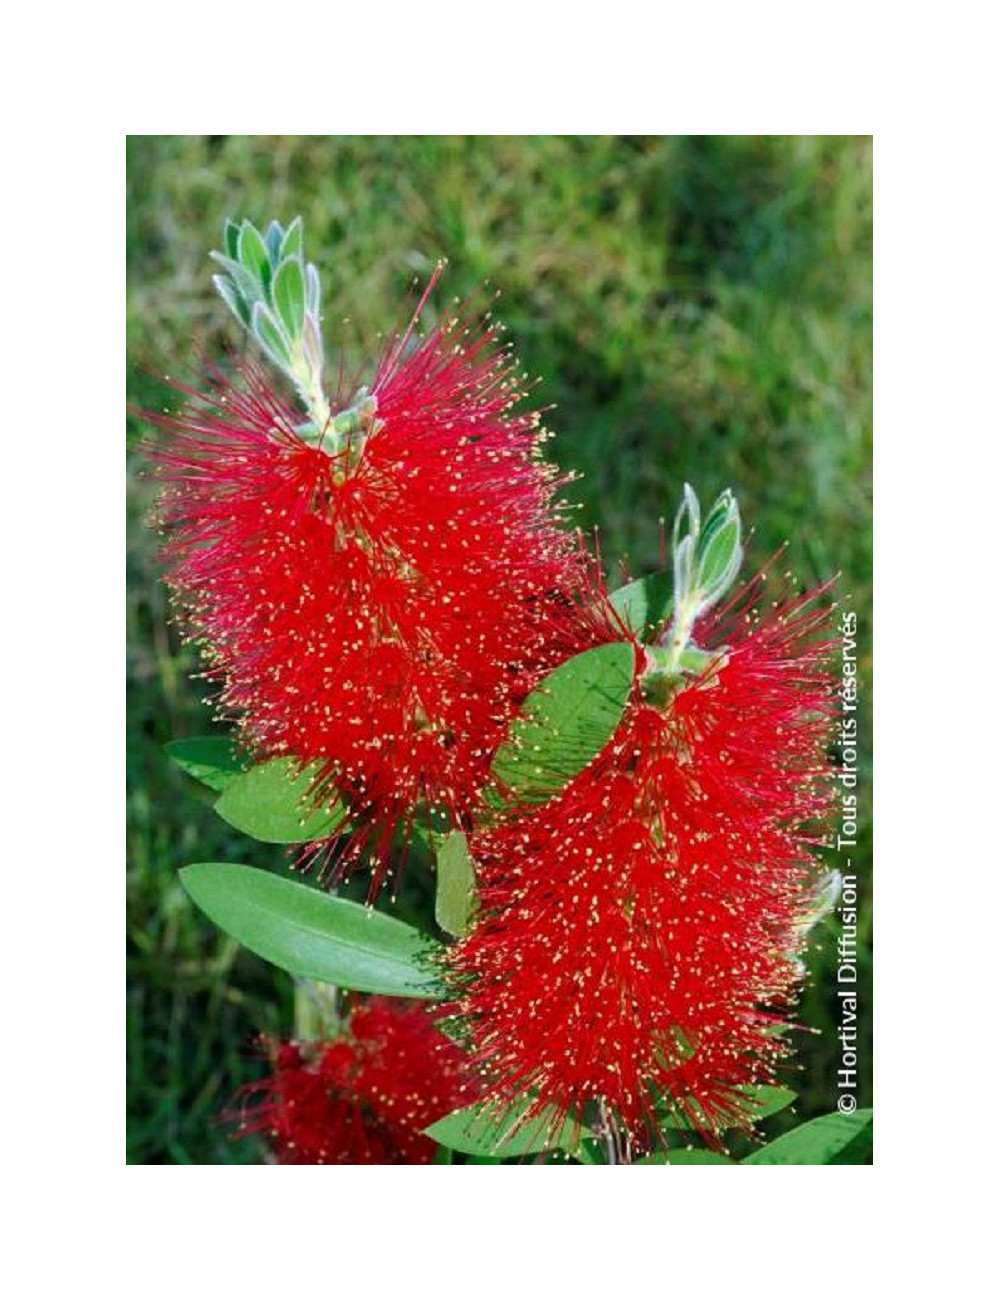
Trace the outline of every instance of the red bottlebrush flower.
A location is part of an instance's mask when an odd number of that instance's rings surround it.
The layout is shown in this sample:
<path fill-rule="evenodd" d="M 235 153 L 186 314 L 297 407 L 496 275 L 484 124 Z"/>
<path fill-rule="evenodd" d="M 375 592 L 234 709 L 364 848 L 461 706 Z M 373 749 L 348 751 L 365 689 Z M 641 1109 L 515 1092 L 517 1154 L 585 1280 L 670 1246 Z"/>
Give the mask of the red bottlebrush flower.
<path fill-rule="evenodd" d="M 500 1108 L 534 1095 L 528 1119 L 548 1108 L 586 1123 L 603 1109 L 642 1147 L 656 1140 L 658 1119 L 667 1109 L 716 1146 L 725 1127 L 749 1127 L 746 1085 L 774 1082 L 774 1067 L 787 1050 L 775 1031 L 794 995 L 806 913 L 817 878 L 810 835 L 833 795 L 828 765 L 832 680 L 824 664 L 830 648 L 816 636 L 827 615 L 807 599 L 792 602 L 761 623 L 731 609 L 699 626 L 699 645 L 727 645 L 702 675 L 656 706 L 644 698 L 639 680 L 618 732 L 604 752 L 550 803 L 471 838 L 482 907 L 476 925 L 447 955 L 450 982 L 472 1032 L 475 1057 L 489 1078 L 491 1103 Z"/>
<path fill-rule="evenodd" d="M 440 1033 L 425 1006 L 374 997 L 356 1005 L 348 1018 L 345 1037 L 324 1043 L 285 1043 L 273 1050 L 273 1074 L 244 1090 L 242 1106 L 235 1115 L 241 1135 L 264 1134 L 278 1162 L 287 1164 L 430 1164 L 437 1145 L 420 1131 L 445 1115 L 476 1100 L 463 1051 Z"/>
<path fill-rule="evenodd" d="M 554 471 L 538 458 L 544 435 L 537 413 L 513 410 L 523 393 L 513 362 L 491 324 L 477 333 L 456 313 L 418 343 L 412 343 L 414 324 L 385 351 L 370 391 L 319 436 L 303 430 L 301 413 L 272 393 L 259 372 L 248 366 L 239 389 L 217 377 L 211 394 L 156 422 L 171 435 L 155 449 L 165 487 L 159 516 L 167 534 L 167 576 L 188 634 L 203 647 L 223 715 L 238 722 L 242 742 L 255 761 L 289 754 L 305 765 L 322 759 L 315 787 L 318 804 L 345 806 L 352 835 L 341 865 L 370 850 L 375 861 L 374 896 L 396 829 L 407 829 L 421 800 L 457 824 L 476 809 L 478 792 L 516 706 L 544 672 L 572 651 L 559 630 L 585 564 L 576 538 L 558 527 Z"/>

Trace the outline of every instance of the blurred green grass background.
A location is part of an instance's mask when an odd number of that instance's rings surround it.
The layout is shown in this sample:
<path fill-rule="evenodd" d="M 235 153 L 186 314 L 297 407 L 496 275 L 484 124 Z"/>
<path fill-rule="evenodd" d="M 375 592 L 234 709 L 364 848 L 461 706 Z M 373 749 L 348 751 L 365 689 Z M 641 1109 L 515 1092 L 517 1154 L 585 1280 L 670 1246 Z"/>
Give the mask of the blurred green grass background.
<path fill-rule="evenodd" d="M 131 402 L 152 407 L 164 401 L 163 372 L 191 377 L 199 354 L 240 342 L 211 286 L 208 251 L 218 246 L 223 217 L 305 218 L 308 253 L 323 277 L 327 346 L 359 364 L 400 317 L 414 277 L 425 278 L 441 255 L 450 261 L 440 295 L 503 292 L 497 308 L 550 416 L 549 456 L 583 476 L 571 489 L 581 527 L 601 529 L 601 548 L 613 581 L 621 558 L 638 574 L 660 567 L 659 516 L 672 516 L 685 479 L 706 499 L 730 485 L 752 530 L 748 566 L 760 563 L 787 539 L 789 566 L 804 584 L 840 573 L 839 598 L 860 615 L 864 712 L 862 891 L 862 1105 L 870 1104 L 871 473 L 872 155 L 869 137 L 133 137 L 127 144 L 127 387 Z M 251 843 L 227 829 L 162 753 L 166 740 L 212 729 L 193 660 L 169 626 L 153 536 L 143 523 L 153 495 L 135 449 L 128 466 L 128 1156 L 132 1162 L 225 1163 L 260 1160 L 252 1143 L 233 1143 L 215 1118 L 239 1085 L 261 1072 L 250 1045 L 256 1032 L 289 1032 L 292 1014 L 292 982 L 231 943 L 194 912 L 177 882 L 176 869 L 188 861 L 226 859 L 279 868 L 281 852 Z M 835 925 L 820 930 L 799 1018 L 818 1033 L 799 1034 L 800 1116 L 823 1113 L 836 1103 Z M 402 903 L 414 915 L 427 909 L 426 889 L 415 881 Z M 772 1133 L 793 1121 L 778 1115 Z"/>

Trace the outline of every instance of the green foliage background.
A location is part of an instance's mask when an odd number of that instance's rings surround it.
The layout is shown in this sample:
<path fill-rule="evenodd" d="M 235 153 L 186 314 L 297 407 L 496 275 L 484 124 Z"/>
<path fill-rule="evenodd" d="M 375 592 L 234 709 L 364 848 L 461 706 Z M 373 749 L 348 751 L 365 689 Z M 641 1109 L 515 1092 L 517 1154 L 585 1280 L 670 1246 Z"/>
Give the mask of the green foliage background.
<path fill-rule="evenodd" d="M 240 342 L 211 286 L 208 250 L 218 247 L 222 217 L 305 218 L 308 254 L 323 276 L 327 346 L 359 365 L 402 316 L 414 276 L 424 280 L 440 255 L 450 260 L 441 295 L 502 292 L 497 309 L 505 322 L 558 435 L 548 454 L 584 477 L 569 489 L 582 527 L 600 526 L 602 553 L 614 579 L 619 558 L 637 574 L 660 567 L 659 516 L 672 514 L 687 479 L 705 500 L 730 485 L 753 532 L 747 564 L 760 564 L 787 538 L 789 566 L 804 584 L 840 573 L 839 599 L 860 615 L 864 699 L 864 850 L 858 857 L 863 906 L 861 1105 L 870 1105 L 871 296 L 872 156 L 868 137 L 131 137 L 128 142 L 127 379 L 131 402 L 149 406 L 164 401 L 163 373 L 195 376 L 199 353 Z M 222 1163 L 260 1159 L 252 1143 L 232 1143 L 216 1118 L 239 1085 L 261 1071 L 249 1047 L 253 1034 L 290 1029 L 291 981 L 239 949 L 196 914 L 177 882 L 176 869 L 188 861 L 217 859 L 280 867 L 280 852 L 244 839 L 224 825 L 162 753 L 165 740 L 211 729 L 192 654 L 177 643 L 158 576 L 155 537 L 143 526 L 152 493 L 134 449 L 128 472 L 128 991 L 129 1159 L 137 1162 Z M 800 1035 L 800 1116 L 822 1114 L 836 1102 L 835 924 L 819 932 L 800 1020 L 817 1031 Z M 411 878 L 400 904 L 405 915 L 433 915 L 425 884 Z M 767 1131 L 777 1133 L 794 1119 L 777 1115 Z"/>

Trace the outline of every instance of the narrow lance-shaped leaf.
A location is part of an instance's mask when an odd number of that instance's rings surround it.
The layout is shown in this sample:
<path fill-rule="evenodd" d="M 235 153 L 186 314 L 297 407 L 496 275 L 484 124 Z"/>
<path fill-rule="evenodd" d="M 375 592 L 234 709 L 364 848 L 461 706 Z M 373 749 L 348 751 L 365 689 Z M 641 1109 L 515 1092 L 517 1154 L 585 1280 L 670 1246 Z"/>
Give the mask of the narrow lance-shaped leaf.
<path fill-rule="evenodd" d="M 594 1137 L 581 1137 L 578 1147 L 573 1153 L 578 1163 L 586 1165 L 602 1165 L 607 1163 L 606 1156 L 602 1150 L 602 1144 Z"/>
<path fill-rule="evenodd" d="M 309 313 L 318 319 L 320 313 L 321 287 L 318 272 L 314 264 L 309 263 L 306 269 L 307 289 L 307 304 Z"/>
<path fill-rule="evenodd" d="M 288 338 L 294 341 L 302 334 L 305 315 L 305 279 L 301 263 L 297 258 L 286 258 L 277 269 L 274 280 L 273 291 L 275 306 Z"/>
<path fill-rule="evenodd" d="M 755 1122 L 771 1116 L 787 1108 L 796 1100 L 797 1093 L 784 1087 L 762 1085 L 754 1087 L 751 1086 L 737 1089 L 747 1097 L 748 1104 L 744 1112 L 750 1121 Z M 668 1128 L 687 1131 L 697 1127 L 675 1111 L 660 1117 L 660 1122 L 664 1128 Z"/>
<path fill-rule="evenodd" d="M 282 226 L 277 220 L 272 220 L 264 236 L 264 242 L 267 249 L 272 267 L 277 266 L 279 262 L 284 233 Z"/>
<path fill-rule="evenodd" d="M 496 752 L 492 772 L 517 801 L 533 804 L 545 802 L 562 789 L 604 748 L 616 731 L 632 688 L 636 652 L 629 642 L 614 642 L 580 653 L 553 670 L 526 699 L 520 716 L 512 726 L 510 739 Z"/>
<path fill-rule="evenodd" d="M 266 288 L 270 282 L 271 274 L 270 257 L 266 246 L 258 231 L 248 219 L 243 221 L 240 231 L 238 245 L 238 259 L 247 271 Z"/>
<path fill-rule="evenodd" d="M 252 327 L 254 336 L 280 369 L 287 369 L 291 362 L 291 354 L 288 341 L 272 314 L 262 302 L 258 301 L 254 305 L 252 313 Z"/>
<path fill-rule="evenodd" d="M 750 1086 L 738 1089 L 747 1095 L 750 1101 L 749 1113 L 752 1120 L 756 1122 L 781 1112 L 794 1103 L 797 1098 L 797 1093 L 790 1089 L 781 1086 L 761 1085 L 756 1087 Z"/>
<path fill-rule="evenodd" d="M 696 538 L 700 531 L 700 507 L 697 496 L 690 484 L 685 483 L 682 502 L 675 516 L 673 532 L 673 550 L 675 554 L 680 545 L 682 531 L 687 537 Z"/>
<path fill-rule="evenodd" d="M 696 582 L 704 603 L 709 606 L 728 589 L 739 570 L 742 560 L 742 549 L 740 545 L 740 526 L 738 517 L 726 522 L 717 532 L 699 558 Z"/>
<path fill-rule="evenodd" d="M 290 224 L 284 235 L 280 250 L 280 259 L 283 260 L 288 257 L 302 256 L 303 248 L 303 222 L 301 216 L 297 216 Z"/>
<path fill-rule="evenodd" d="M 655 1164 L 660 1165 L 730 1165 L 735 1166 L 737 1162 L 728 1157 L 706 1149 L 698 1148 L 685 1149 L 680 1148 L 667 1151 L 660 1151 L 636 1160 L 634 1164 L 643 1165 Z"/>
<path fill-rule="evenodd" d="M 218 275 L 212 277 L 216 289 L 227 305 L 245 327 L 250 328 L 250 310 L 248 304 L 234 284 L 224 276 Z"/>
<path fill-rule="evenodd" d="M 670 615 L 672 608 L 673 575 L 668 571 L 662 571 L 631 582 L 609 595 L 610 602 L 630 629 L 643 641 L 650 641 Z"/>
<path fill-rule="evenodd" d="M 310 312 L 306 312 L 301 342 L 308 367 L 317 380 L 322 373 L 324 354 L 320 327 L 317 318 Z"/>
<path fill-rule="evenodd" d="M 193 778 L 214 791 L 223 791 L 243 770 L 235 754 L 230 740 L 222 735 L 190 738 L 169 742 L 164 748 L 173 762 Z"/>
<path fill-rule="evenodd" d="M 520 1106 L 499 1114 L 475 1105 L 453 1112 L 423 1131 L 441 1144 L 469 1155 L 499 1158 L 512 1158 L 560 1149 L 574 1153 L 586 1131 L 569 1119 L 559 1124 L 553 1111 L 546 1109 L 541 1114 L 525 1120 L 524 1115 L 531 1103 L 529 1099 Z"/>
<path fill-rule="evenodd" d="M 259 301 L 261 294 L 261 289 L 259 283 L 254 276 L 250 274 L 242 264 L 216 251 L 210 252 L 210 258 L 224 270 L 227 278 L 231 280 L 245 302 L 249 305 Z"/>
<path fill-rule="evenodd" d="M 699 531 L 697 548 L 699 556 L 704 554 L 705 550 L 715 535 L 731 516 L 736 505 L 735 497 L 730 489 L 725 489 L 712 505 Z"/>
<path fill-rule="evenodd" d="M 377 911 L 259 869 L 230 863 L 197 863 L 180 870 L 181 881 L 193 900 L 215 924 L 257 955 L 295 976 L 360 991 L 401 997 L 434 998 L 442 994 L 430 960 L 438 946 L 410 926 Z"/>
<path fill-rule="evenodd" d="M 869 1108 L 849 1114 L 832 1113 L 813 1120 L 783 1135 L 743 1160 L 742 1164 L 807 1164 L 820 1165 L 830 1163 L 844 1148 L 870 1130 L 873 1123 L 873 1112 Z"/>
<path fill-rule="evenodd" d="M 227 784 L 215 807 L 216 812 L 234 828 L 260 841 L 280 844 L 305 843 L 323 838 L 339 830 L 345 822 L 345 813 L 338 804 L 331 808 L 317 807 L 313 788 L 318 766 L 313 764 L 300 771 L 295 759 L 277 758 L 261 764 L 238 776 Z"/>
<path fill-rule="evenodd" d="M 234 221 L 227 218 L 224 227 L 224 245 L 229 258 L 234 260 L 238 260 L 239 254 L 239 244 L 240 226 Z"/>
<path fill-rule="evenodd" d="M 683 538 L 675 548 L 673 555 L 674 579 L 674 602 L 678 610 L 684 610 L 691 591 L 693 576 L 694 542 L 692 536 L 688 535 Z"/>
<path fill-rule="evenodd" d="M 461 832 L 453 832 L 442 840 L 436 856 L 437 886 L 435 904 L 435 918 L 441 929 L 458 937 L 467 931 L 474 904 L 474 870 L 465 835 Z"/>

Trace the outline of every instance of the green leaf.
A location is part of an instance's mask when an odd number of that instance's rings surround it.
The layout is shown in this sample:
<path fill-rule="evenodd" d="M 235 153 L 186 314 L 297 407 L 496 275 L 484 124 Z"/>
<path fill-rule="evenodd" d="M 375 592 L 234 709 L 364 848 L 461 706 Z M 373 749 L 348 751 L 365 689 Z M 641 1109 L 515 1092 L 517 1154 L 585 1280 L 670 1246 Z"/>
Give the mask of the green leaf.
<path fill-rule="evenodd" d="M 609 601 L 625 622 L 642 641 L 651 641 L 669 616 L 673 605 L 672 594 L 673 574 L 668 571 L 663 571 L 629 583 L 611 594 Z"/>
<path fill-rule="evenodd" d="M 830 1161 L 830 1165 L 873 1165 L 873 1125 L 868 1125 L 849 1143 L 840 1150 Z"/>
<path fill-rule="evenodd" d="M 300 772 L 296 759 L 276 758 L 253 768 L 230 781 L 215 805 L 216 812 L 234 828 L 262 842 L 282 844 L 303 843 L 323 838 L 341 828 L 346 817 L 340 806 L 316 808 L 311 789 L 319 765 L 312 764 Z"/>
<path fill-rule="evenodd" d="M 628 642 L 614 642 L 578 654 L 551 672 L 525 700 L 521 715 L 512 726 L 510 739 L 496 752 L 492 772 L 517 801 L 530 804 L 544 803 L 566 786 L 609 743 L 617 728 L 632 688 L 636 652 Z"/>
<path fill-rule="evenodd" d="M 694 545 L 693 538 L 689 535 L 684 537 L 674 549 L 673 556 L 675 605 L 680 611 L 684 610 L 690 597 L 693 581 L 693 565 Z"/>
<path fill-rule="evenodd" d="M 225 271 L 228 277 L 233 283 L 241 296 L 248 305 L 257 301 L 261 295 L 261 288 L 255 277 L 249 273 L 240 262 L 231 259 L 216 251 L 212 251 L 209 256 L 214 261 Z"/>
<path fill-rule="evenodd" d="M 308 365 L 314 376 L 318 377 L 322 373 L 324 355 L 321 332 L 318 320 L 310 311 L 306 312 L 301 342 L 304 354 Z"/>
<path fill-rule="evenodd" d="M 775 1114 L 786 1108 L 795 1101 L 797 1094 L 786 1088 L 774 1086 L 756 1086 L 736 1089 L 747 1096 L 750 1101 L 749 1116 L 753 1123 Z M 659 1119 L 663 1127 L 684 1131 L 691 1131 L 695 1127 L 684 1117 L 676 1112 L 672 1112 Z"/>
<path fill-rule="evenodd" d="M 697 562 L 696 586 L 706 604 L 711 604 L 726 591 L 735 577 L 742 561 L 742 549 L 740 545 L 740 524 L 738 515 L 728 521 L 718 530 Z"/>
<path fill-rule="evenodd" d="M 215 924 L 261 958 L 296 976 L 358 991 L 404 997 L 435 998 L 443 994 L 429 961 L 437 945 L 410 926 L 377 911 L 259 869 L 236 864 L 215 862 L 193 864 L 180 871 L 181 882 L 193 900 Z"/>
<path fill-rule="evenodd" d="M 578 1163 L 585 1165 L 602 1165 L 607 1163 L 602 1144 L 596 1138 L 582 1136 L 577 1148 L 573 1153 Z"/>
<path fill-rule="evenodd" d="M 519 1123 L 530 1104 L 530 1100 L 499 1115 L 495 1112 L 475 1105 L 455 1111 L 423 1131 L 441 1144 L 469 1155 L 499 1158 L 511 1158 L 535 1154 L 554 1149 L 562 1149 L 574 1154 L 585 1131 L 576 1126 L 577 1140 L 574 1144 L 574 1123 L 568 1119 L 553 1133 L 555 1125 L 555 1112 L 548 1108 L 539 1115 Z"/>
<path fill-rule="evenodd" d="M 677 1165 L 735 1165 L 737 1162 L 719 1153 L 705 1149 L 692 1148 L 671 1150 L 669 1163 Z"/>
<path fill-rule="evenodd" d="M 873 1113 L 870 1108 L 847 1115 L 835 1112 L 811 1121 L 783 1135 L 743 1160 L 742 1164 L 766 1164 L 770 1165 L 811 1164 L 816 1165 L 829 1164 L 845 1148 L 856 1139 L 871 1132 L 873 1124 Z"/>
<path fill-rule="evenodd" d="M 767 1085 L 740 1089 L 752 1099 L 752 1117 L 754 1122 L 767 1118 L 787 1108 L 796 1100 L 798 1094 L 788 1088 Z"/>
<path fill-rule="evenodd" d="M 265 287 L 270 283 L 271 273 L 270 257 L 266 246 L 260 234 L 249 220 L 245 220 L 240 229 L 238 244 L 238 260 L 253 278 Z"/>
<path fill-rule="evenodd" d="M 741 524 L 738 504 L 731 490 L 727 489 L 719 495 L 709 512 L 697 541 L 694 560 L 695 582 L 701 609 L 708 608 L 723 595 L 737 575 L 743 556 L 741 544 Z"/>
<path fill-rule="evenodd" d="M 297 216 L 290 224 L 284 235 L 280 250 L 280 259 L 283 260 L 287 257 L 301 257 L 303 250 L 303 238 L 304 230 L 301 216 Z"/>
<path fill-rule="evenodd" d="M 635 1161 L 635 1164 L 684 1165 L 699 1165 L 710 1164 L 735 1165 L 737 1162 L 728 1157 L 706 1149 L 697 1148 L 687 1149 L 678 1148 L 667 1151 L 659 1151 Z"/>
<path fill-rule="evenodd" d="M 250 328 L 250 309 L 242 295 L 232 282 L 224 276 L 218 275 L 211 277 L 218 292 L 233 313 L 245 327 Z"/>
<path fill-rule="evenodd" d="M 696 539 L 700 531 L 700 507 L 697 496 L 689 483 L 685 483 L 682 503 L 675 516 L 672 541 L 675 554 L 680 545 L 682 532 L 688 537 Z"/>
<path fill-rule="evenodd" d="M 252 313 L 252 327 L 254 336 L 280 369 L 288 369 L 291 363 L 291 355 L 289 343 L 269 310 L 262 301 L 257 301 L 254 305 Z"/>
<path fill-rule="evenodd" d="M 465 834 L 459 831 L 447 835 L 440 844 L 436 857 L 437 883 L 435 906 L 435 918 L 441 929 L 455 936 L 463 935 L 467 931 L 474 904 L 474 869 Z"/>
<path fill-rule="evenodd" d="M 699 557 L 703 556 L 712 539 L 737 509 L 735 499 L 730 489 L 726 489 L 719 496 L 713 504 L 699 532 L 696 551 Z"/>
<path fill-rule="evenodd" d="M 272 220 L 264 236 L 264 241 L 269 255 L 269 259 L 272 267 L 276 267 L 280 259 L 280 252 L 284 236 L 283 228 L 277 220 Z"/>
<path fill-rule="evenodd" d="M 276 309 L 287 335 L 293 342 L 299 338 L 303 330 L 305 315 L 305 278 L 301 263 L 297 258 L 286 258 L 276 270 L 273 288 L 273 295 Z"/>
<path fill-rule="evenodd" d="M 224 225 L 224 245 L 226 252 L 231 259 L 238 260 L 239 254 L 239 244 L 240 226 L 234 221 L 227 218 Z"/>
<path fill-rule="evenodd" d="M 171 760 L 189 775 L 211 789 L 222 792 L 243 769 L 237 759 L 229 739 L 222 736 L 205 736 L 172 741 L 166 744 L 165 749 Z"/>
<path fill-rule="evenodd" d="M 309 263 L 306 269 L 307 285 L 307 303 L 310 314 L 318 320 L 320 312 L 321 287 L 318 272 L 314 264 Z"/>

